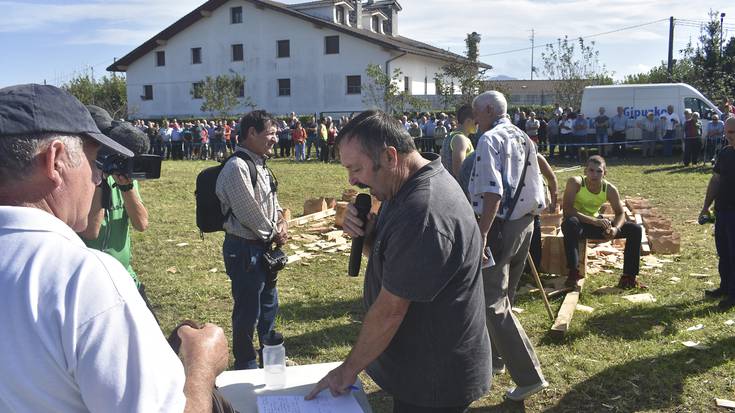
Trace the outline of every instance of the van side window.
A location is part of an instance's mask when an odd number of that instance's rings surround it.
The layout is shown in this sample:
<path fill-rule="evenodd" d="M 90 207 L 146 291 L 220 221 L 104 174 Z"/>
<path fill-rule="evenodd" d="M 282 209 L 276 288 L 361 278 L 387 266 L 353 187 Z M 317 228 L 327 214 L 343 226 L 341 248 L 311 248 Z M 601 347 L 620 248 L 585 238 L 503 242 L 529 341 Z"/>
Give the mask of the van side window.
<path fill-rule="evenodd" d="M 701 119 L 710 119 L 712 111 L 707 104 L 700 99 L 692 97 L 684 97 L 684 103 L 685 109 L 689 109 L 693 112 L 698 112 Z"/>

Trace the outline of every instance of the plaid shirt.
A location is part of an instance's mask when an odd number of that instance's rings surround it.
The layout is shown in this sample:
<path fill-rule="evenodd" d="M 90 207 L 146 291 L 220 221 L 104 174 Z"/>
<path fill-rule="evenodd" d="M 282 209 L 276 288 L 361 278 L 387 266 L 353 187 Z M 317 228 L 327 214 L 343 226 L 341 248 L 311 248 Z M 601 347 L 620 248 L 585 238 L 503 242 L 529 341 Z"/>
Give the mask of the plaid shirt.
<path fill-rule="evenodd" d="M 249 169 L 245 161 L 233 156 L 222 169 L 216 182 L 216 193 L 221 202 L 222 213 L 226 214 L 231 208 L 232 212 L 225 222 L 224 227 L 226 233 L 247 239 L 254 240 L 271 241 L 277 232 L 277 213 L 282 210 L 278 202 L 276 193 L 272 191 L 270 183 L 270 173 L 265 167 L 265 158 L 241 147 L 237 147 L 237 151 L 245 152 L 253 159 L 257 176 L 257 186 L 253 189 Z"/>

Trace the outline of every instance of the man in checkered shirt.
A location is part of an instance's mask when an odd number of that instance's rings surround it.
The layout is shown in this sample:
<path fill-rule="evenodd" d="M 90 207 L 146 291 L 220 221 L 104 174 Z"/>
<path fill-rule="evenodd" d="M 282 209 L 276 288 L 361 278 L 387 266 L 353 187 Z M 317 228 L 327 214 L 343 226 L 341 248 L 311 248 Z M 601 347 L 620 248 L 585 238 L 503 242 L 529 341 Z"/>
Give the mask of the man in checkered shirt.
<path fill-rule="evenodd" d="M 226 217 L 224 228 L 226 233 L 223 245 L 223 253 L 226 271 L 231 280 L 234 305 L 232 314 L 233 332 L 233 352 L 235 359 L 235 369 L 253 369 L 258 367 L 253 341 L 253 335 L 256 325 L 260 343 L 274 328 L 278 305 L 278 296 L 274 277 L 266 271 L 262 261 L 264 251 L 269 250 L 274 242 L 279 247 L 287 241 L 287 225 L 277 198 L 272 176 L 265 164 L 277 140 L 275 120 L 266 111 L 258 110 L 245 114 L 240 123 L 241 134 L 236 152 L 244 152 L 253 161 L 257 178 L 253 187 L 248 162 L 234 155 L 222 169 L 216 184 L 216 193 L 221 202 L 222 210 Z"/>

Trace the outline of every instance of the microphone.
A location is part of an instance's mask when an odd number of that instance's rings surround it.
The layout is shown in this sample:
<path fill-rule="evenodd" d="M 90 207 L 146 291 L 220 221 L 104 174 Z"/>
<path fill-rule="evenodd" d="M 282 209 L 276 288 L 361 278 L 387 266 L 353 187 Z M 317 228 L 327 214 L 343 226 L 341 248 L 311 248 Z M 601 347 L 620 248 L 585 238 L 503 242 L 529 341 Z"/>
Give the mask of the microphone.
<path fill-rule="evenodd" d="M 360 269 L 362 254 L 364 239 L 364 237 L 355 237 L 352 241 L 352 245 L 349 260 L 348 275 L 354 277 L 358 276 Z M 370 195 L 363 193 L 361 193 L 356 196 L 355 205 L 358 213 L 357 217 L 363 221 L 363 227 L 364 229 L 367 217 L 372 205 L 372 200 Z"/>

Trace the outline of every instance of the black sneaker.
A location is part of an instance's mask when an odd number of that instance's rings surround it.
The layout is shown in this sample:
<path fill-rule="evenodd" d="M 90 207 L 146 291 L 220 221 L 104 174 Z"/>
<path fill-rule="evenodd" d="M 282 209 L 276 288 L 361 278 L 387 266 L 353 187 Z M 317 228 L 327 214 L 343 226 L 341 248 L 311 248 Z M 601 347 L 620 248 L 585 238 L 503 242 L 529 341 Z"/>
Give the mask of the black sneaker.
<path fill-rule="evenodd" d="M 714 299 L 719 298 L 723 298 L 727 296 L 727 292 L 723 289 L 720 286 L 720 288 L 709 290 L 705 290 L 704 293 L 705 297 L 708 298 Z"/>
<path fill-rule="evenodd" d="M 722 311 L 726 311 L 732 309 L 735 305 L 735 297 L 728 297 L 718 303 L 718 308 Z"/>

